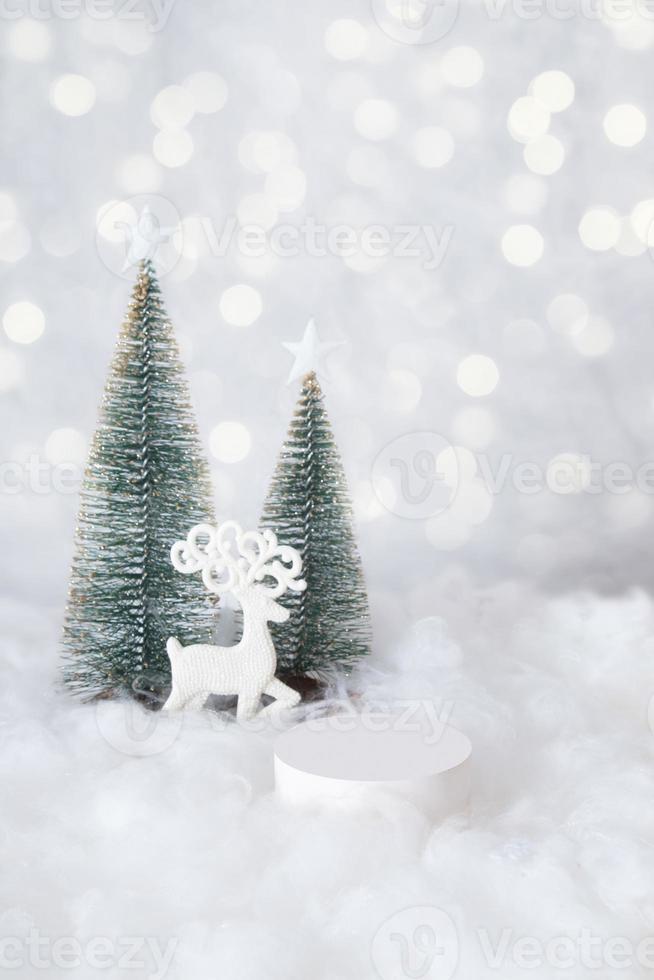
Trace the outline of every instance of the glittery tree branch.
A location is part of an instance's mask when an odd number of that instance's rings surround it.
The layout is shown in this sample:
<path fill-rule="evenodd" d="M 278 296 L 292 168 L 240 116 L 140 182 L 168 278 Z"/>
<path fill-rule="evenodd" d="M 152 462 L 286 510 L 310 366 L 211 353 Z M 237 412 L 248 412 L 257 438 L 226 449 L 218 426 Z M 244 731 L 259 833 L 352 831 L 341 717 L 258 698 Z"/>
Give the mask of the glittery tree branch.
<path fill-rule="evenodd" d="M 306 592 L 285 595 L 279 602 L 291 610 L 289 623 L 272 627 L 280 673 L 291 674 L 326 671 L 332 667 L 347 667 L 370 650 L 370 622 L 367 597 L 360 559 L 354 537 L 352 513 L 343 469 L 323 403 L 323 396 L 315 374 L 311 373 L 304 378 L 299 402 L 277 465 L 264 509 L 261 526 L 275 531 L 279 538 L 299 551 L 303 561 L 303 575 L 307 582 Z"/>
<path fill-rule="evenodd" d="M 151 263 L 142 262 L 128 312 L 117 343 L 88 460 L 82 492 L 63 641 L 65 681 L 75 693 L 87 698 L 125 693 L 162 692 L 169 683 L 170 668 L 165 646 L 168 636 L 177 635 L 184 644 L 210 641 L 214 630 L 215 605 L 200 582 L 181 578 L 174 570 L 169 557 L 170 545 L 196 523 L 214 520 L 209 473 L 203 455 L 172 326 L 166 316 Z"/>

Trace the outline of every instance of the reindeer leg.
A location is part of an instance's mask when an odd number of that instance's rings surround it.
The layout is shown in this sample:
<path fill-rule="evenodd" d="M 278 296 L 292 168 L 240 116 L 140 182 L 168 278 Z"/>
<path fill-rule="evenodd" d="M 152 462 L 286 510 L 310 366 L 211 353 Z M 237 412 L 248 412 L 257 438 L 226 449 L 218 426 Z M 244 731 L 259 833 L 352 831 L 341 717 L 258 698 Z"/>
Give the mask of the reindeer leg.
<path fill-rule="evenodd" d="M 242 691 L 238 693 L 237 714 L 237 720 L 241 722 L 250 720 L 256 713 L 260 702 L 261 692 Z"/>
<path fill-rule="evenodd" d="M 277 678 L 273 678 L 266 687 L 264 693 L 269 696 L 275 698 L 275 703 L 268 706 L 264 711 L 270 709 L 291 708 L 296 706 L 301 701 L 301 695 Z"/>
<path fill-rule="evenodd" d="M 168 698 L 162 707 L 161 711 L 175 711 L 180 710 L 185 707 L 185 699 L 178 689 L 173 685 Z"/>

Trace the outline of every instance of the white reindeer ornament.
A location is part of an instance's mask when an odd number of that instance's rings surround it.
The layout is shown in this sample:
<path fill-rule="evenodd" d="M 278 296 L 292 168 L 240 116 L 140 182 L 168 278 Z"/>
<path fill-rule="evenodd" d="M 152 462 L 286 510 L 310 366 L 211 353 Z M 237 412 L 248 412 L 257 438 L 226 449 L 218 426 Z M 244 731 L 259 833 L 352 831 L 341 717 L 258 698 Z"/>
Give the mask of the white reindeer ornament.
<path fill-rule="evenodd" d="M 236 522 L 228 521 L 217 527 L 200 523 L 188 533 L 186 540 L 176 542 L 170 551 L 173 566 L 184 575 L 201 572 L 203 581 L 208 590 L 218 595 L 230 593 L 238 600 L 243 612 L 243 634 L 240 642 L 230 647 L 199 644 L 183 647 L 174 636 L 168 640 L 167 647 L 172 673 L 172 690 L 163 710 L 173 710 L 188 707 L 202 707 L 210 694 L 238 696 L 237 719 L 246 720 L 257 712 L 262 694 L 275 698 L 275 706 L 292 707 L 300 701 L 300 695 L 275 677 L 277 661 L 274 645 L 268 627 L 269 622 L 284 623 L 291 614 L 276 601 L 286 590 L 303 591 L 307 583 L 299 577 L 302 567 L 301 556 L 294 548 L 278 544 L 276 536 L 271 530 L 244 532 Z"/>

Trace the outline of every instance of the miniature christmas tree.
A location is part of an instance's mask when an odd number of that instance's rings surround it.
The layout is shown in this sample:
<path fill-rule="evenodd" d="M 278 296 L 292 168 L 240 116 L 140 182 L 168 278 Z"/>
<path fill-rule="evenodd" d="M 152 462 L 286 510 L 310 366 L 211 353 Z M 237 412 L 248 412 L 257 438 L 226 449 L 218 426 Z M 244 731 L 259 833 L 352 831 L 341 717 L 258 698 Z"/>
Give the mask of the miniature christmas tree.
<path fill-rule="evenodd" d="M 302 557 L 306 592 L 287 594 L 278 601 L 292 612 L 289 621 L 272 627 L 280 675 L 321 674 L 333 667 L 348 667 L 370 649 L 370 623 L 367 595 L 353 529 L 352 513 L 343 469 L 323 403 L 323 397 L 315 372 L 304 376 L 299 402 L 271 484 L 261 523 L 262 527 L 273 529 L 280 539 L 297 549 Z"/>
<path fill-rule="evenodd" d="M 158 696 L 168 685 L 171 672 L 165 643 L 172 634 L 186 644 L 211 640 L 214 628 L 215 605 L 200 581 L 179 578 L 170 560 L 170 547 L 194 522 L 214 522 L 209 473 L 202 452 L 172 326 L 166 316 L 151 262 L 141 263 L 128 314 L 118 340 L 83 483 L 67 613 L 64 628 L 64 677 L 71 690 L 86 698 L 153 692 Z"/>

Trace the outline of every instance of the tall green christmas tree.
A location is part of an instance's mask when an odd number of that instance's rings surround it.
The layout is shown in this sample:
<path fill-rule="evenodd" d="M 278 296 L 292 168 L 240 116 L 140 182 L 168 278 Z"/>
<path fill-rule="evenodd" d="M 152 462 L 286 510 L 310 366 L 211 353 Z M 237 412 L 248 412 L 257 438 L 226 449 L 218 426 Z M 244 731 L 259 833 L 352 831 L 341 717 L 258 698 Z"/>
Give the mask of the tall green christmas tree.
<path fill-rule="evenodd" d="M 165 642 L 173 634 L 184 644 L 211 640 L 214 629 L 215 607 L 201 581 L 177 574 L 170 561 L 170 546 L 198 522 L 214 520 L 209 472 L 202 451 L 173 329 L 165 313 L 151 262 L 142 263 L 112 362 L 83 484 L 63 641 L 65 681 L 74 692 L 86 698 L 116 696 L 127 693 L 142 697 L 165 690 L 171 676 Z"/>
<path fill-rule="evenodd" d="M 289 622 L 272 626 L 280 674 L 291 675 L 326 672 L 333 667 L 348 667 L 370 650 L 370 621 L 367 595 L 353 528 L 353 519 L 344 472 L 323 402 L 323 397 L 315 372 L 304 376 L 299 402 L 277 465 L 264 509 L 261 526 L 275 531 L 280 541 L 299 550 L 303 559 L 303 576 L 308 584 L 305 592 L 287 594 L 278 601 L 291 610 Z"/>

